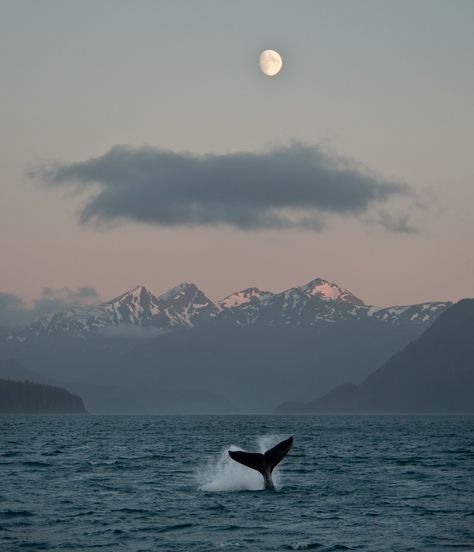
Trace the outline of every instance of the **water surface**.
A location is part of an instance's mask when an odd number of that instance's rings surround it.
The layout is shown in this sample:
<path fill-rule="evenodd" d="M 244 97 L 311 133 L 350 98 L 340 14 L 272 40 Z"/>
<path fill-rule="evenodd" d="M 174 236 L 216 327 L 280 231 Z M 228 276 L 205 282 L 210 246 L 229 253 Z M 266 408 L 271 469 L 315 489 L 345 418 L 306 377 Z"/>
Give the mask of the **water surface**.
<path fill-rule="evenodd" d="M 27 550 L 149 551 L 286 550 L 310 549 L 322 552 L 337 550 L 397 551 L 474 550 L 474 416 L 88 416 L 0 416 L 0 550 L 11 552 Z M 295 445 L 275 476 L 278 492 L 264 491 L 260 475 L 229 460 L 225 451 L 232 445 L 259 451 L 290 435 L 295 435 Z"/>

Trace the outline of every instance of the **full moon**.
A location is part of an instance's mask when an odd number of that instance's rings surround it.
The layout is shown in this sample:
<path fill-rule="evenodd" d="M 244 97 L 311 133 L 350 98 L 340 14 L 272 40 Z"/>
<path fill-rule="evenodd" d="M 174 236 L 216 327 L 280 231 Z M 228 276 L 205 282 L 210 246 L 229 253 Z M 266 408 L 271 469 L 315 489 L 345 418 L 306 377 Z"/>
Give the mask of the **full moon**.
<path fill-rule="evenodd" d="M 283 62 L 281 57 L 279 53 L 273 50 L 265 50 L 260 54 L 259 62 L 261 70 L 265 75 L 270 76 L 274 76 L 279 73 L 282 67 Z"/>

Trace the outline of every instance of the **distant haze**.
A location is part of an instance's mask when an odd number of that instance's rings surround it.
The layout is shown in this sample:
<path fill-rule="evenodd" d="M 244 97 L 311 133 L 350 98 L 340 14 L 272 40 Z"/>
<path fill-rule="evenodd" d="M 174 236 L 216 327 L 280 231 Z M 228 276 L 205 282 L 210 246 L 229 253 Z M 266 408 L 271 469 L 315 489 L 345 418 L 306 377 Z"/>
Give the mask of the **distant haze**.
<path fill-rule="evenodd" d="M 109 2 L 48 0 L 44 2 L 2 2 L 0 6 L 1 131 L 0 136 L 0 301 L 12 309 L 31 308 L 43 313 L 55 305 L 111 298 L 142 283 L 158 294 L 183 281 L 193 281 L 215 300 L 251 285 L 277 292 L 319 277 L 338 283 L 368 303 L 382 306 L 474 297 L 474 218 L 474 173 L 472 159 L 474 76 L 474 3 L 470 0 L 448 2 L 435 0 L 286 2 L 245 0 L 235 3 L 204 0 L 195 6 L 185 2 Z M 258 66 L 259 53 L 268 47 L 280 52 L 286 64 L 275 78 L 264 77 Z M 117 146 L 138 154 L 118 169 L 125 179 L 120 188 L 103 166 Z M 310 193 L 301 194 L 309 169 L 302 151 L 318 152 L 317 172 L 310 172 Z M 140 153 L 158 152 L 159 190 Z M 278 152 L 303 144 L 285 166 L 292 177 L 279 171 Z M 172 152 L 179 162 L 166 173 L 161 153 Z M 198 162 L 199 170 L 185 173 L 188 161 L 211 158 L 220 166 Z M 57 186 L 44 186 L 45 176 L 37 167 L 47 168 Z M 63 173 L 68 172 L 82 186 L 79 191 Z M 100 160 L 99 173 L 91 171 L 90 160 Z M 351 168 L 341 175 L 341 159 Z"/>

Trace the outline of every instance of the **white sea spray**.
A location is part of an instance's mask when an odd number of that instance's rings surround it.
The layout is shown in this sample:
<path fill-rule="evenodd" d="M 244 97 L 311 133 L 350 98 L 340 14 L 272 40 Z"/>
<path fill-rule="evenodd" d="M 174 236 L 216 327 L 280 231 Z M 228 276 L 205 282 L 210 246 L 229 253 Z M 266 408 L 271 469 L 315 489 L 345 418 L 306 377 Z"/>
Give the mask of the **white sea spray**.
<path fill-rule="evenodd" d="M 224 446 L 218 457 L 209 458 L 206 464 L 198 468 L 196 475 L 199 490 L 211 492 L 228 491 L 255 491 L 264 490 L 264 481 L 262 475 L 258 472 L 239 463 L 231 459 L 228 453 L 229 450 L 244 450 L 236 445 Z M 268 434 L 256 438 L 256 445 L 253 451 L 257 451 L 263 453 L 282 440 L 280 435 Z M 273 480 L 276 488 L 280 488 L 281 476 L 278 466 L 273 473 Z"/>

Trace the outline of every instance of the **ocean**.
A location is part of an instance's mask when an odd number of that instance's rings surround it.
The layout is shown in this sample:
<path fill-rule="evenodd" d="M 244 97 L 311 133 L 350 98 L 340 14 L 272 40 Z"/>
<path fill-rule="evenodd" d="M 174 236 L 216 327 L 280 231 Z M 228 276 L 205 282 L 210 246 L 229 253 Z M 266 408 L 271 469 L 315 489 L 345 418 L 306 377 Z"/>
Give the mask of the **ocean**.
<path fill-rule="evenodd" d="M 172 416 L 81 415 L 75 416 L 0 416 L 0 551 L 72 550 L 134 552 L 171 551 L 248 551 L 313 550 L 324 552 L 342 550 L 389 551 L 423 551 L 474 550 L 474 416 L 291 416 L 259 415 Z M 259 452 L 294 434 L 294 446 L 275 473 L 276 492 L 264 491 L 261 475 L 232 461 L 226 452 L 232 446 Z"/>

